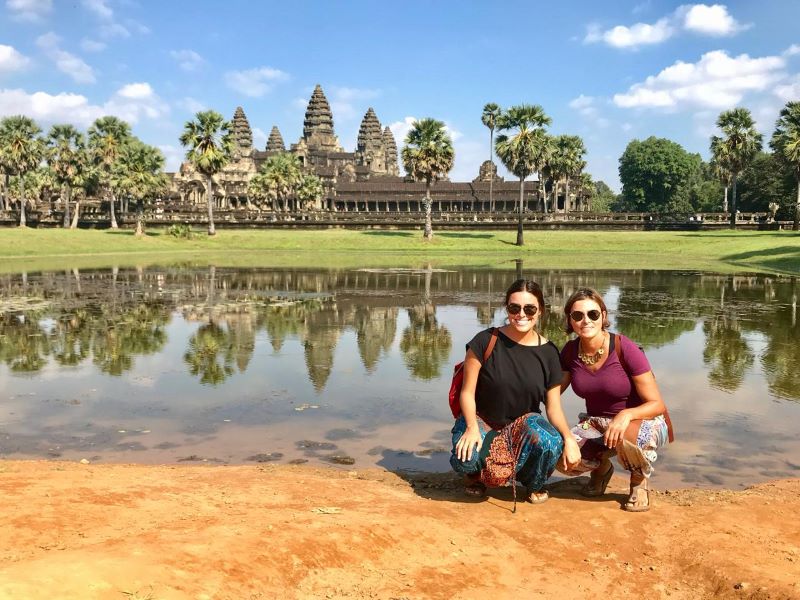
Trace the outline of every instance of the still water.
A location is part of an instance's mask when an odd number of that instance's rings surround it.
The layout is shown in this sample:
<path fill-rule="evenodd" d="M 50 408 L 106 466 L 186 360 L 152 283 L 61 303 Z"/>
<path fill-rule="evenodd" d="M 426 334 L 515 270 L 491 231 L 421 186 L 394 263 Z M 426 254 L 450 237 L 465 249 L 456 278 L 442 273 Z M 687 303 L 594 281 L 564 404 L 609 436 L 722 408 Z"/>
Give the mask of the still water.
<path fill-rule="evenodd" d="M 0 275 L 0 457 L 147 463 L 198 462 L 303 462 L 434 471 L 448 470 L 450 416 L 446 398 L 453 364 L 463 358 L 465 344 L 479 329 L 503 322 L 502 293 L 516 275 L 514 270 L 361 270 L 177 268 L 78 270 Z M 742 486 L 771 478 L 800 476 L 800 442 L 795 429 L 800 416 L 800 359 L 796 277 L 652 271 L 521 271 L 542 284 L 550 312 L 543 332 L 561 346 L 566 339 L 558 312 L 575 287 L 590 285 L 602 291 L 610 308 L 612 327 L 644 345 L 675 424 L 678 441 L 662 453 L 656 467 L 655 486 Z M 582 403 L 568 390 L 564 402 L 568 418 L 574 422 Z"/>

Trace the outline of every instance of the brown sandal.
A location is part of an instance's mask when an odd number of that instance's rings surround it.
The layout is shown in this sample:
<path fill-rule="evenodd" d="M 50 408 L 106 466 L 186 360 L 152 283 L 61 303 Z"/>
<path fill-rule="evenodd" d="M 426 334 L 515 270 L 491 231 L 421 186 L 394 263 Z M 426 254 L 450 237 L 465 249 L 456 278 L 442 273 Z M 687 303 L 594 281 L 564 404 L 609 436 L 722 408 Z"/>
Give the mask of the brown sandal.
<path fill-rule="evenodd" d="M 630 490 L 631 492 L 629 498 L 623 506 L 623 510 L 630 512 L 646 512 L 650 510 L 650 503 L 649 490 L 647 487 L 647 481 L 646 479 L 637 485 L 631 485 Z M 646 504 L 639 504 L 640 496 L 640 492 L 644 492 L 644 496 L 646 500 Z"/>
<path fill-rule="evenodd" d="M 580 493 L 586 497 L 598 497 L 604 495 L 614 471 L 613 464 L 609 463 L 609 467 L 605 473 L 597 478 L 592 477 L 594 472 L 590 476 L 590 482 L 583 487 Z"/>

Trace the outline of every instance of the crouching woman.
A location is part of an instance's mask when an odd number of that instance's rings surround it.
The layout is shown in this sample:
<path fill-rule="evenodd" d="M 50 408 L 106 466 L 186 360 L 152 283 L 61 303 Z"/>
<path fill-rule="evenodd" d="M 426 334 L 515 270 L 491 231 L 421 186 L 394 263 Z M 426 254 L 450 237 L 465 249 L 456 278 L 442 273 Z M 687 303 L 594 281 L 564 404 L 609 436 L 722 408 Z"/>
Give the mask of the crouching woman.
<path fill-rule="evenodd" d="M 467 494 L 483 496 L 487 487 L 512 486 L 516 503 L 516 482 L 522 483 L 526 490 L 525 499 L 536 504 L 546 501 L 549 495 L 543 487 L 559 461 L 563 470 L 570 470 L 580 462 L 580 451 L 568 425 L 561 406 L 560 389 L 562 374 L 557 347 L 536 330 L 537 323 L 544 318 L 545 304 L 540 286 L 534 281 L 519 278 L 506 292 L 505 307 L 508 317 L 508 325 L 481 331 L 468 343 L 464 367 L 464 378 L 460 398 L 461 413 L 452 430 L 453 448 L 450 461 L 454 470 L 467 476 Z M 548 421 L 541 414 L 541 403 L 545 404 Z"/>

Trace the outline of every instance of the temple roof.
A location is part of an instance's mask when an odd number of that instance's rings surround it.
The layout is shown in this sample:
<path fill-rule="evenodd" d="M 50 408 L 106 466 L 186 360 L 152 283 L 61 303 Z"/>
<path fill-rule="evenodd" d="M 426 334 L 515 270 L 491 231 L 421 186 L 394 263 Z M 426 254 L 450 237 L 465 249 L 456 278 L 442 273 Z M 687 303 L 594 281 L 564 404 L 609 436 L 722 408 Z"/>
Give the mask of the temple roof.
<path fill-rule="evenodd" d="M 383 131 L 382 136 L 383 142 L 386 147 L 387 151 L 393 150 L 396 155 L 397 147 L 395 139 L 390 127 L 386 126 Z"/>
<path fill-rule="evenodd" d="M 329 135 L 333 135 L 334 130 L 332 113 L 327 99 L 320 85 L 317 84 L 309 101 L 305 115 L 304 122 L 303 136 L 308 139 L 315 132 Z"/>
<path fill-rule="evenodd" d="M 275 151 L 282 152 L 286 150 L 284 141 L 280 132 L 277 126 L 273 126 L 268 139 L 266 147 L 266 151 Z"/>
<path fill-rule="evenodd" d="M 240 106 L 236 108 L 233 118 L 233 135 L 237 146 L 245 149 L 252 148 L 253 141 L 251 128 L 242 107 Z"/>
<path fill-rule="evenodd" d="M 357 140 L 357 145 L 360 151 L 371 143 L 381 144 L 382 140 L 382 134 L 381 125 L 372 107 L 370 107 L 363 118 L 360 127 Z"/>

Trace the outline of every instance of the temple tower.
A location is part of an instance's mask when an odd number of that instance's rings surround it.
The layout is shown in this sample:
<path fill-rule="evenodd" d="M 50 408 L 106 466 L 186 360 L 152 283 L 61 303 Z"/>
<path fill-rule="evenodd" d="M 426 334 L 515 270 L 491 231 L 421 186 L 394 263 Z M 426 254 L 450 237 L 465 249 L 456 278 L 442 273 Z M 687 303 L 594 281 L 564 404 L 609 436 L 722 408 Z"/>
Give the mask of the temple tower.
<path fill-rule="evenodd" d="M 277 126 L 273 126 L 268 139 L 266 147 L 266 151 L 271 152 L 285 152 L 286 150 L 285 144 L 281 134 Z"/>
<path fill-rule="evenodd" d="M 386 174 L 386 153 L 384 145 L 381 125 L 372 107 L 370 107 L 366 113 L 361 123 L 358 135 L 356 154 L 358 164 L 369 167 L 370 173 L 381 174 Z"/>
<path fill-rule="evenodd" d="M 303 131 L 303 141 L 310 150 L 318 150 L 330 152 L 343 152 L 334 131 L 333 119 L 329 103 L 319 83 L 315 88 L 309 102 L 305 115 Z"/>
<path fill-rule="evenodd" d="M 241 105 L 235 111 L 232 122 L 233 134 L 235 144 L 234 153 L 236 158 L 247 157 L 252 156 L 253 148 L 253 142 L 252 131 L 246 116 Z"/>
<path fill-rule="evenodd" d="M 382 135 L 385 152 L 385 156 L 386 174 L 393 176 L 399 176 L 398 157 L 398 153 L 395 139 L 388 125 L 384 130 Z"/>

